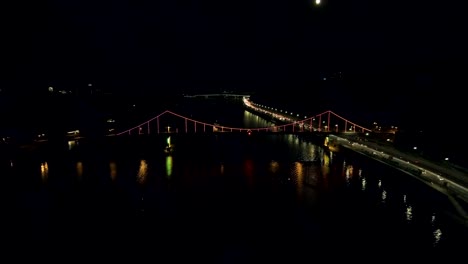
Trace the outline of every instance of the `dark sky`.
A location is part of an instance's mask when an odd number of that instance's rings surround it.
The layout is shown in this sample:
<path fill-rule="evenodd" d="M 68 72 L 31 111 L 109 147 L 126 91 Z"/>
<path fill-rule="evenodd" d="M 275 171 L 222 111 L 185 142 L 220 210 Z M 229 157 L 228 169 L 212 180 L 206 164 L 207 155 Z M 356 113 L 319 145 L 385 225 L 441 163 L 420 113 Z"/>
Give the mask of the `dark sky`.
<path fill-rule="evenodd" d="M 51 0 L 47 1 L 13 1 L 2 9 L 2 42 L 6 44 L 2 61 L 4 67 L 1 83 L 8 87 L 36 89 L 50 84 L 81 85 L 92 82 L 111 89 L 159 89 L 176 88 L 190 91 L 205 88 L 212 88 L 266 91 L 270 89 L 313 90 L 318 77 L 342 70 L 346 84 L 336 86 L 357 98 L 365 95 L 367 87 L 388 91 L 396 87 L 415 98 L 415 94 L 425 91 L 429 94 L 438 94 L 439 80 L 455 80 L 466 73 L 467 42 L 466 33 L 467 20 L 462 1 L 401 1 L 369 0 L 353 1 L 323 0 L 319 8 L 310 0 L 215 1 L 167 0 L 160 1 L 150 0 Z"/>

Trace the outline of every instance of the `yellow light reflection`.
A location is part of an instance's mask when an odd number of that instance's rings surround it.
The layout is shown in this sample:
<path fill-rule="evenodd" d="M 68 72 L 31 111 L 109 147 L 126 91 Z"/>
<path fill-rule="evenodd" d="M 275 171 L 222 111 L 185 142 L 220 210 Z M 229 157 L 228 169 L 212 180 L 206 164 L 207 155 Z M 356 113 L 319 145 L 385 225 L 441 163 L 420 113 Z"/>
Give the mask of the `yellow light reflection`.
<path fill-rule="evenodd" d="M 328 167 L 330 163 L 330 159 L 328 155 L 324 153 L 323 158 L 323 164 L 321 165 Z"/>
<path fill-rule="evenodd" d="M 43 182 L 46 182 L 48 178 L 48 163 L 46 162 L 43 163 L 42 162 L 40 167 L 41 173 L 41 178 Z"/>
<path fill-rule="evenodd" d="M 110 162 L 110 166 L 109 164 L 110 170 L 110 176 L 113 181 L 116 179 L 117 173 L 117 167 L 115 162 Z"/>
<path fill-rule="evenodd" d="M 329 163 L 329 159 L 328 155 L 324 152 L 322 156 L 322 165 L 321 170 L 322 168 L 322 175 L 324 179 L 325 184 L 327 184 L 327 179 L 330 172 Z"/>
<path fill-rule="evenodd" d="M 328 155 L 324 152 L 322 152 L 322 156 L 321 160 L 322 164 L 321 168 L 322 172 L 323 187 L 326 189 L 328 188 L 328 177 L 330 173 L 329 160 L 329 159 Z"/>
<path fill-rule="evenodd" d="M 351 178 L 353 175 L 353 167 L 352 165 L 348 165 L 346 168 L 346 170 L 345 174 L 347 178 Z"/>
<path fill-rule="evenodd" d="M 220 174 L 223 175 L 224 175 L 224 164 L 221 164 L 220 167 Z"/>
<path fill-rule="evenodd" d="M 83 163 L 81 162 L 77 162 L 76 167 L 77 175 L 80 179 L 82 177 L 83 173 Z"/>
<path fill-rule="evenodd" d="M 167 155 L 169 156 L 166 156 L 166 173 L 167 177 L 170 177 L 172 175 L 173 165 L 173 157 L 171 155 Z"/>
<path fill-rule="evenodd" d="M 441 229 L 437 229 L 433 232 L 434 240 L 433 246 L 437 246 L 437 245 L 440 241 L 442 236 L 442 232 Z"/>
<path fill-rule="evenodd" d="M 74 148 L 77 144 L 77 142 L 73 140 L 72 141 L 68 141 L 68 149 L 70 150 Z"/>
<path fill-rule="evenodd" d="M 303 164 L 299 162 L 295 162 L 295 171 L 297 178 L 297 184 L 298 196 L 301 196 L 303 191 L 304 172 Z"/>
<path fill-rule="evenodd" d="M 276 173 L 279 169 L 279 163 L 276 161 L 271 161 L 270 164 L 270 170 L 272 173 Z"/>
<path fill-rule="evenodd" d="M 137 177 L 137 181 L 142 184 L 143 183 L 147 180 L 146 179 L 148 171 L 148 166 L 146 160 L 141 160 L 140 163 L 140 165 Z"/>

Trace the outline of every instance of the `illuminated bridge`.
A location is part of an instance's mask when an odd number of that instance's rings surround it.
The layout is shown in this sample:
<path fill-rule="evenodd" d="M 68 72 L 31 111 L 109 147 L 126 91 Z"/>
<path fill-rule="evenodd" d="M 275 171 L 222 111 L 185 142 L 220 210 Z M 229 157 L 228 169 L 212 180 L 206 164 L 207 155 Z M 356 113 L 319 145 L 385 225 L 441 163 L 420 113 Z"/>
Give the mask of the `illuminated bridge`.
<path fill-rule="evenodd" d="M 362 133 L 371 132 L 371 130 L 355 123 L 329 110 L 313 116 L 302 119 L 296 119 L 273 112 L 257 108 L 251 103 L 247 97 L 243 98 L 244 105 L 252 110 L 267 114 L 282 124 L 273 125 L 266 127 L 254 127 L 250 128 L 225 126 L 217 123 L 208 123 L 200 120 L 196 120 L 174 112 L 167 110 L 148 120 L 133 127 L 115 134 L 116 135 L 144 135 L 166 133 L 243 133 L 251 134 L 252 133 L 297 133 L 323 132 L 346 133 Z"/>
<path fill-rule="evenodd" d="M 188 95 L 184 95 L 185 98 L 206 98 L 215 97 L 232 98 L 236 98 L 240 99 L 245 98 L 249 98 L 250 96 L 251 95 L 241 94 L 223 93 L 225 92 L 221 93 L 212 93 L 202 94 Z"/>

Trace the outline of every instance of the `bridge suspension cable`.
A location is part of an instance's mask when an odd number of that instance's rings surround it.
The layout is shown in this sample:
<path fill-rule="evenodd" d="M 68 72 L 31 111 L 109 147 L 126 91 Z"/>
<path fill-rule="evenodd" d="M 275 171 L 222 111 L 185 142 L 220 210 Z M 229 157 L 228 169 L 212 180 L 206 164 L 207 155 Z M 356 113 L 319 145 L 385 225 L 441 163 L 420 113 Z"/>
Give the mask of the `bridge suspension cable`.
<path fill-rule="evenodd" d="M 371 130 L 352 122 L 337 114 L 329 110 L 311 117 L 300 120 L 293 120 L 285 124 L 256 128 L 242 128 L 226 126 L 213 123 L 209 123 L 193 119 L 171 111 L 167 110 L 158 115 L 136 126 L 115 134 L 116 135 L 120 135 L 131 134 L 136 132 L 139 134 L 149 134 L 156 129 L 156 133 L 168 133 L 179 132 L 177 127 L 175 131 L 171 131 L 169 125 L 167 130 L 160 130 L 161 118 L 167 115 L 170 115 L 184 121 L 184 132 L 186 133 L 193 132 L 195 133 L 200 132 L 201 127 L 203 132 L 211 132 L 207 130 L 207 128 L 214 132 L 245 132 L 249 133 L 254 132 L 297 132 L 315 131 L 324 132 L 357 132 L 370 132 Z M 331 121 L 332 118 L 341 121 L 345 125 L 339 129 L 338 123 L 332 128 Z M 282 120 L 277 114 L 273 114 L 277 119 Z M 189 124 L 189 123 L 193 123 L 193 127 L 191 129 Z M 154 122 L 156 123 L 156 127 L 154 127 Z"/>

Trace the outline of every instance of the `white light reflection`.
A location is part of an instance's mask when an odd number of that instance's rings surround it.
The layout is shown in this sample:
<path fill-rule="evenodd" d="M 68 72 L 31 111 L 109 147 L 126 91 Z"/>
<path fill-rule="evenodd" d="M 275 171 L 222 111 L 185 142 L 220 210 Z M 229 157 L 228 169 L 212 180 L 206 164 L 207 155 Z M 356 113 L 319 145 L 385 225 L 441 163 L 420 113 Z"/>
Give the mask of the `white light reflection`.
<path fill-rule="evenodd" d="M 72 141 L 68 141 L 68 149 L 71 150 L 77 145 L 77 141 L 73 140 Z"/>
<path fill-rule="evenodd" d="M 411 206 L 408 206 L 406 209 L 406 219 L 407 221 L 411 221 L 412 219 L 412 211 L 413 211 Z"/>
<path fill-rule="evenodd" d="M 140 165 L 137 177 L 137 181 L 142 184 L 145 182 L 147 176 L 148 170 L 148 166 L 146 160 L 141 160 L 140 163 Z"/>
<path fill-rule="evenodd" d="M 434 213 L 431 218 L 431 225 L 434 226 L 436 218 L 435 213 Z"/>
<path fill-rule="evenodd" d="M 407 200 L 407 196 L 405 195 L 403 195 L 403 201 L 406 205 Z"/>
<path fill-rule="evenodd" d="M 362 177 L 362 169 L 359 169 L 358 173 L 359 177 Z"/>
<path fill-rule="evenodd" d="M 346 171 L 346 175 L 347 177 L 351 177 L 353 174 L 353 167 L 354 166 L 350 165 L 348 167 L 347 165 Z"/>
<path fill-rule="evenodd" d="M 46 182 L 48 178 L 48 163 L 46 162 L 42 163 L 41 162 L 40 168 L 41 174 L 41 178 L 43 182 Z"/>
<path fill-rule="evenodd" d="M 381 188 L 382 183 L 380 179 L 378 182 L 378 187 Z"/>
<path fill-rule="evenodd" d="M 362 178 L 361 183 L 363 192 L 365 189 L 366 191 L 366 185 L 367 183 L 365 178 Z"/>
<path fill-rule="evenodd" d="M 440 241 L 442 236 L 442 232 L 441 229 L 437 229 L 433 232 L 434 240 L 433 246 L 437 246 L 439 242 Z"/>
<path fill-rule="evenodd" d="M 381 195 L 382 199 L 382 202 L 385 203 L 387 196 L 387 194 L 385 190 L 382 191 L 382 197 Z"/>
<path fill-rule="evenodd" d="M 329 158 L 328 156 L 324 151 L 321 156 L 322 157 L 321 162 L 322 165 L 321 169 L 322 171 L 322 175 L 324 179 L 327 178 L 330 172 L 329 163 Z"/>
<path fill-rule="evenodd" d="M 353 174 L 353 167 L 354 166 L 350 165 L 346 167 L 346 173 L 345 171 L 346 178 L 346 182 L 349 187 L 351 179 L 351 178 Z"/>

